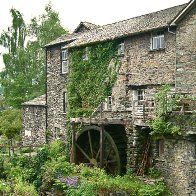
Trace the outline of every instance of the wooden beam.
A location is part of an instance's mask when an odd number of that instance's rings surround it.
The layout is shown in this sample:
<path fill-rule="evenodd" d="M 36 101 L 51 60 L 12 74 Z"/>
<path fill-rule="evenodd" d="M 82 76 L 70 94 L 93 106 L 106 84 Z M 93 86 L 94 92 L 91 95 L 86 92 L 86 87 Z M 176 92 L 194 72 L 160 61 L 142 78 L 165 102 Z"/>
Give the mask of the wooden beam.
<path fill-rule="evenodd" d="M 71 163 L 75 163 L 76 161 L 76 132 L 75 128 L 76 130 L 76 125 L 72 125 L 72 152 L 71 159 Z"/>
<path fill-rule="evenodd" d="M 71 124 L 89 124 L 87 125 L 92 124 L 101 125 L 116 124 L 123 124 L 121 125 L 130 124 L 132 122 L 131 119 L 127 120 L 129 119 L 117 118 L 71 118 L 70 120 Z"/>

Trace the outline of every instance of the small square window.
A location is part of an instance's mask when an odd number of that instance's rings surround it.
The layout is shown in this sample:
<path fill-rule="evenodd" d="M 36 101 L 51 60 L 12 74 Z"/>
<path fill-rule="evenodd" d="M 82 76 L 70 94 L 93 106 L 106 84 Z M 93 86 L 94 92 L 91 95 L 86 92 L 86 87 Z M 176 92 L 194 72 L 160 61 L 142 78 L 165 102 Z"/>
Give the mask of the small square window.
<path fill-rule="evenodd" d="M 61 73 L 67 73 L 68 71 L 68 62 L 69 64 L 68 59 L 68 51 L 65 49 L 64 48 L 61 52 Z"/>
<path fill-rule="evenodd" d="M 37 85 L 38 83 L 38 82 L 34 77 L 32 80 L 32 85 Z"/>
<path fill-rule="evenodd" d="M 158 33 L 153 33 L 151 39 L 151 49 L 153 50 L 157 50 L 165 48 L 165 42 L 164 33 L 162 32 L 156 32 Z"/>
<path fill-rule="evenodd" d="M 121 42 L 118 46 L 118 56 L 123 56 L 125 52 L 125 49 L 124 42 Z"/>
<path fill-rule="evenodd" d="M 111 110 L 112 108 L 112 96 L 108 96 L 105 100 L 105 105 L 104 109 L 107 110 Z"/>
<path fill-rule="evenodd" d="M 25 131 L 25 136 L 30 137 L 32 136 L 32 131 L 26 130 Z"/>

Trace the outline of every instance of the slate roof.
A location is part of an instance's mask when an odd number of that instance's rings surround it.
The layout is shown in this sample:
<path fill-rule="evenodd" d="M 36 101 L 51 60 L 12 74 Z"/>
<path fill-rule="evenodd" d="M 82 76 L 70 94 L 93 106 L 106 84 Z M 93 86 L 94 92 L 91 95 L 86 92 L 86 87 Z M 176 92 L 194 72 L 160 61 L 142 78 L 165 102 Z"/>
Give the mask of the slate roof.
<path fill-rule="evenodd" d="M 80 46 L 98 42 L 116 39 L 117 38 L 125 37 L 130 35 L 137 34 L 144 32 L 150 31 L 150 30 L 163 28 L 169 26 L 169 25 L 174 18 L 181 10 L 185 8 L 187 4 L 177 6 L 173 7 L 167 9 L 136 17 L 110 24 L 101 26 L 92 30 L 79 35 L 77 37 L 74 41 L 67 45 L 67 48 Z"/>
<path fill-rule="evenodd" d="M 87 29 L 92 30 L 100 26 L 89 22 L 83 21 L 84 22 L 80 22 L 80 23 L 74 31 L 74 32 L 78 32 L 76 31 L 81 27 L 79 26 L 84 25 Z"/>
<path fill-rule="evenodd" d="M 25 106 L 34 106 L 32 105 L 37 106 L 46 106 L 46 95 L 44 95 L 46 94 L 42 95 L 31 100 L 23 103 L 22 105 Z"/>
<path fill-rule="evenodd" d="M 181 11 L 185 8 L 187 4 L 182 4 L 184 5 L 181 5 L 169 8 L 159 11 L 140 16 L 134 17 L 129 19 L 114 23 L 101 26 L 98 26 L 91 23 L 86 22 L 82 22 L 82 24 L 89 26 L 90 30 L 86 32 L 80 33 L 67 34 L 62 36 L 61 37 L 46 45 L 46 47 L 57 44 L 67 42 L 72 42 L 64 46 L 67 48 L 76 47 L 104 41 L 111 40 L 132 35 L 157 29 L 160 29 L 169 26 L 172 21 L 178 14 Z"/>
<path fill-rule="evenodd" d="M 65 34 L 61 36 L 53 41 L 45 45 L 44 47 L 46 47 L 62 43 L 71 41 L 75 40 L 78 34 L 74 33 L 70 34 Z"/>
<path fill-rule="evenodd" d="M 80 34 L 78 31 L 78 33 L 74 33 L 77 32 L 77 31 L 81 25 L 84 25 L 87 29 L 92 30 L 98 27 L 101 27 L 98 25 L 96 25 L 89 22 L 80 22 L 80 23 L 77 27 L 72 34 L 65 34 L 61 36 L 53 41 L 45 45 L 45 47 L 48 47 L 49 46 L 58 44 L 72 41 L 76 39 Z"/>

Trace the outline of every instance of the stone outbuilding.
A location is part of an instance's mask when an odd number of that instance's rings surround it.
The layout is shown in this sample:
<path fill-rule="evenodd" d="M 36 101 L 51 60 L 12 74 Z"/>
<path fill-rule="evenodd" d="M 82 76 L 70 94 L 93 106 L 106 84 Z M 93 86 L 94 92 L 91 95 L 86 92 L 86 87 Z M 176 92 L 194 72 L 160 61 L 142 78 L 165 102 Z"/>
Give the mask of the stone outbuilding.
<path fill-rule="evenodd" d="M 22 104 L 23 120 L 23 130 L 22 134 L 23 142 L 24 145 L 38 145 L 46 143 L 46 102 L 45 95 L 40 96 L 32 100 L 26 102 Z"/>

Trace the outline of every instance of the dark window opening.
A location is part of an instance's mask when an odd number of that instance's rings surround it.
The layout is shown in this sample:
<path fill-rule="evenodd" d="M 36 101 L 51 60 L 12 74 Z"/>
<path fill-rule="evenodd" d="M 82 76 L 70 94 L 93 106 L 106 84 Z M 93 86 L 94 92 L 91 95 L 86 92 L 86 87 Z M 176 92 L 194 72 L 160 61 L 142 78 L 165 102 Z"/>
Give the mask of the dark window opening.
<path fill-rule="evenodd" d="M 66 113 L 67 109 L 67 95 L 65 91 L 63 94 L 63 112 Z"/>

